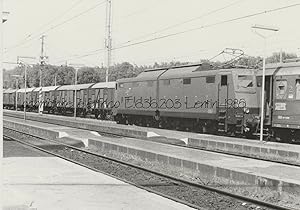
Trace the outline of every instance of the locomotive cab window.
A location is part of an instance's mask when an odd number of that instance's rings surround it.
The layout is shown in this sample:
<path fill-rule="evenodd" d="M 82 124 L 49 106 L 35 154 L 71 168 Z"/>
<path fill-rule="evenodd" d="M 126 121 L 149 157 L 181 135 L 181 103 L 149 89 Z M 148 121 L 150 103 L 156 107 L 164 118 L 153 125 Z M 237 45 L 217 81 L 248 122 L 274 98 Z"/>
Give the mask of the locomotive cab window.
<path fill-rule="evenodd" d="M 241 75 L 237 75 L 234 80 L 234 83 L 236 91 L 240 92 L 251 93 L 255 93 L 256 91 L 256 85 L 257 85 L 255 80 L 255 76 L 250 74 L 239 74 Z"/>
<path fill-rule="evenodd" d="M 221 86 L 227 86 L 227 75 L 221 75 Z"/>
<path fill-rule="evenodd" d="M 295 86 L 296 92 L 296 100 L 300 100 L 300 79 L 296 79 L 296 88 Z"/>
<path fill-rule="evenodd" d="M 285 80 L 276 80 L 276 99 L 284 99 L 286 98 L 287 86 L 287 81 Z"/>
<path fill-rule="evenodd" d="M 241 88 L 246 88 L 253 87 L 253 76 L 251 75 L 238 75 L 238 88 L 243 87 Z"/>

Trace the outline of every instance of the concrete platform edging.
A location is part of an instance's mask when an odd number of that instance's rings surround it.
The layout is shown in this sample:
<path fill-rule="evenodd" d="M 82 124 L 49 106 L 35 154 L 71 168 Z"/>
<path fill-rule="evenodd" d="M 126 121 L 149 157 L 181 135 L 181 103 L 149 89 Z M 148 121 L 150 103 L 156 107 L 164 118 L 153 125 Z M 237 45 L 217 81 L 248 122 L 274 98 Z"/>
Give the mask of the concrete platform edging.
<path fill-rule="evenodd" d="M 58 140 L 70 145 L 78 147 L 85 147 L 84 142 L 80 141 L 82 140 L 77 140 L 73 138 L 70 138 L 68 134 L 65 132 L 60 131 L 56 131 L 49 129 L 42 128 L 37 126 L 23 124 L 22 122 L 16 122 L 8 120 L 3 119 L 3 127 L 9 129 L 27 134 L 41 138 L 45 139 L 54 140 Z M 51 147 L 54 145 L 45 145 L 41 147 Z"/>
<path fill-rule="evenodd" d="M 237 139 L 237 141 L 227 140 L 228 137 L 201 135 L 200 134 L 196 137 L 169 137 L 166 135 L 160 135 L 155 132 L 149 131 L 142 131 L 134 127 L 128 126 L 118 126 L 109 123 L 98 121 L 93 121 L 78 119 L 75 122 L 73 118 L 68 119 L 67 117 L 48 115 L 38 115 L 35 113 L 28 113 L 27 118 L 31 120 L 76 128 L 100 132 L 114 133 L 115 134 L 124 136 L 169 144 L 175 144 L 186 145 L 195 148 L 207 149 L 214 151 L 223 151 L 232 154 L 242 155 L 246 157 L 253 157 L 268 160 L 272 160 L 300 164 L 300 149 L 288 146 L 272 145 L 262 145 L 258 142 L 254 143 L 250 140 L 241 141 L 241 139 Z M 18 113 L 11 111 L 6 111 L 3 115 L 21 118 L 23 117 L 23 113 Z"/>
<path fill-rule="evenodd" d="M 296 163 L 300 164 L 300 151 L 298 152 L 279 149 L 274 148 L 263 145 L 255 146 L 251 146 L 246 144 L 236 143 L 232 143 L 210 139 L 209 140 L 205 139 L 201 139 L 201 137 L 197 138 L 188 138 L 188 146 L 216 151 L 224 151 L 233 154 L 239 154 L 245 156 L 253 157 L 257 158 L 287 162 Z"/>
<path fill-rule="evenodd" d="M 12 129 L 18 131 L 35 136 L 48 139 L 54 139 L 59 138 L 59 137 L 64 134 L 60 134 L 60 132 L 42 128 L 35 126 L 28 125 L 11 121 L 3 119 L 3 127 L 5 128 Z"/>
<path fill-rule="evenodd" d="M 156 136 L 155 132 L 140 131 L 133 128 L 127 127 L 129 128 L 119 128 L 112 126 L 108 124 L 96 124 L 91 122 L 85 121 L 84 123 L 80 120 L 76 122 L 69 120 L 64 117 L 64 119 L 60 119 L 59 120 L 60 116 L 53 116 L 49 115 L 45 116 L 41 115 L 36 116 L 32 113 L 28 113 L 27 115 L 27 119 L 30 120 L 36 121 L 53 124 L 60 125 L 68 127 L 83 129 L 94 131 L 101 132 L 113 133 L 117 135 L 122 135 L 135 138 L 140 138 L 147 139 L 145 138 Z M 21 118 L 24 116 L 19 113 L 14 113 L 4 112 L 4 116 Z"/>
<path fill-rule="evenodd" d="M 152 161 L 156 161 L 163 164 L 181 168 L 185 169 L 189 169 L 196 172 L 199 172 L 206 177 L 209 177 L 219 179 L 226 180 L 226 182 L 234 185 L 247 185 L 254 186 L 260 188 L 267 188 L 279 192 L 279 193 L 286 192 L 300 195 L 300 185 L 280 180 L 273 178 L 261 176 L 240 171 L 236 171 L 229 169 L 219 167 L 174 157 L 163 154 L 156 153 L 138 148 L 137 148 L 105 142 L 98 139 L 97 140 L 89 139 L 89 146 L 97 147 L 95 148 L 106 151 L 113 151 L 121 153 L 133 155 L 138 157 L 143 160 Z"/>

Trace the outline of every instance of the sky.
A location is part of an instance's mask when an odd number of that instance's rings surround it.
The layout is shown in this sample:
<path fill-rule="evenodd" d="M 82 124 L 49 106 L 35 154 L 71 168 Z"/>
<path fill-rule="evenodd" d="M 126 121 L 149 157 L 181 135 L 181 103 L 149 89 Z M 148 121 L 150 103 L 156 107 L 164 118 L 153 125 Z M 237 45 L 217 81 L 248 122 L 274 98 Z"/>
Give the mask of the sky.
<path fill-rule="evenodd" d="M 127 61 L 137 65 L 148 65 L 158 62 L 180 61 L 197 62 L 201 59 L 209 59 L 216 55 L 226 48 L 233 48 L 242 49 L 247 55 L 260 56 L 264 54 L 264 40 L 250 27 L 256 24 L 279 28 L 279 32 L 273 32 L 257 30 L 257 32 L 267 37 L 266 54 L 270 55 L 274 52 L 284 51 L 294 53 L 300 56 L 300 29 L 298 21 L 300 20 L 300 5 L 273 12 L 269 12 L 235 21 L 223 22 L 229 20 L 294 4 L 300 4 L 300 0 L 212 0 L 208 1 L 200 0 L 112 0 L 113 9 L 112 14 L 112 38 L 113 42 L 112 63 L 119 63 Z M 48 57 L 47 63 L 56 65 L 69 64 L 78 64 L 88 66 L 106 66 L 106 56 L 104 48 L 106 15 L 106 1 L 100 0 L 4 0 L 4 10 L 9 12 L 8 20 L 4 25 L 4 62 L 16 62 L 17 56 L 25 56 L 36 57 L 36 59 L 23 59 L 28 63 L 37 63 L 41 52 L 41 35 L 45 34 L 45 53 Z M 222 61 L 230 58 L 221 56 L 215 59 Z M 3 64 L 6 69 L 13 68 L 13 65 Z M 133 45 L 121 48 L 118 47 L 129 44 Z"/>

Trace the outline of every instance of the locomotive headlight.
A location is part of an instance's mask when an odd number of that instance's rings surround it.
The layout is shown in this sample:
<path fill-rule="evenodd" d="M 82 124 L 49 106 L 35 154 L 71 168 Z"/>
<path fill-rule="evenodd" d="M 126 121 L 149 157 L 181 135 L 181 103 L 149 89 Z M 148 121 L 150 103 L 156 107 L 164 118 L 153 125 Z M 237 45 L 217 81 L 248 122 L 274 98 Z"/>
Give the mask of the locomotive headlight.
<path fill-rule="evenodd" d="M 250 112 L 249 108 L 244 107 L 246 108 L 244 108 L 244 113 L 248 114 Z"/>

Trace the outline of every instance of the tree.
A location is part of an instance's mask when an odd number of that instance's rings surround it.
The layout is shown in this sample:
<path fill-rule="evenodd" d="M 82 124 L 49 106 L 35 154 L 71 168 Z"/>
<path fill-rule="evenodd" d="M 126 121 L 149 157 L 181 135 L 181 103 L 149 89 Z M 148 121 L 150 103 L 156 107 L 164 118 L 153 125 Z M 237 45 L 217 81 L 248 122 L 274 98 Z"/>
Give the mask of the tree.
<path fill-rule="evenodd" d="M 56 80 L 56 85 L 67 85 L 74 84 L 75 78 L 75 68 L 68 66 L 45 65 L 41 67 L 40 63 L 32 66 L 27 66 L 27 87 L 39 87 L 40 79 L 40 69 L 42 69 L 42 86 L 51 86 L 55 85 L 55 78 Z M 122 78 L 136 77 L 139 74 L 145 70 L 166 67 L 185 65 L 189 62 L 172 61 L 170 62 L 162 62 L 160 63 L 156 62 L 152 65 L 138 65 L 127 62 L 119 63 L 112 65 L 109 72 L 109 81 L 115 81 Z M 83 67 L 78 70 L 78 84 L 90 83 L 105 82 L 106 67 Z M 14 69 L 3 71 L 4 84 L 4 88 L 16 88 L 16 78 L 11 75 L 19 75 L 22 77 L 18 79 L 18 88 L 24 88 L 24 66 L 16 66 Z M 247 56 L 240 59 L 234 64 L 250 67 L 256 67 L 262 64 L 262 57 Z M 273 53 L 273 55 L 267 58 L 267 63 L 274 63 L 280 61 L 280 53 Z M 215 62 L 205 59 L 201 59 L 200 62 L 212 64 L 214 66 L 222 66 L 224 62 L 217 61 Z M 296 58 L 296 54 L 283 52 L 283 59 Z"/>
<path fill-rule="evenodd" d="M 237 65 L 240 65 L 248 67 L 258 67 L 258 66 L 262 60 L 262 58 L 260 57 L 248 56 L 246 57 L 242 57 L 242 58 L 238 60 Z"/>
<path fill-rule="evenodd" d="M 96 69 L 91 67 L 84 67 L 80 69 L 79 68 L 78 75 L 78 84 L 95 83 L 100 82 L 101 80 L 99 73 L 99 68 Z"/>
<path fill-rule="evenodd" d="M 280 62 L 280 53 L 278 52 L 276 52 L 271 55 L 273 56 L 271 56 L 266 59 L 266 63 L 276 63 Z M 297 58 L 297 55 L 294 53 L 290 53 L 282 52 L 282 56 L 283 62 L 286 58 L 287 59 Z"/>

